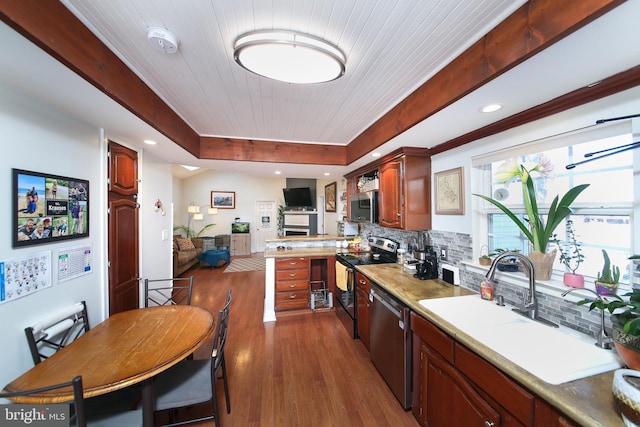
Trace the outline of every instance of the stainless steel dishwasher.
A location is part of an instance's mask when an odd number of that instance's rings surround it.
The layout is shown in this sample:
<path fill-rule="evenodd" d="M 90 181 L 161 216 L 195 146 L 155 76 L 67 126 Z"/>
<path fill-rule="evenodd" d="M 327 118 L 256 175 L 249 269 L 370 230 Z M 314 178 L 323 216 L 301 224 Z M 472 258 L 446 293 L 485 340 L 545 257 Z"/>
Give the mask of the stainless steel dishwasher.
<path fill-rule="evenodd" d="M 411 338 L 409 320 L 410 309 L 374 283 L 372 283 L 370 292 L 372 303 L 370 309 L 370 358 L 405 410 L 411 406 L 411 374 L 412 370 L 411 357 Z"/>

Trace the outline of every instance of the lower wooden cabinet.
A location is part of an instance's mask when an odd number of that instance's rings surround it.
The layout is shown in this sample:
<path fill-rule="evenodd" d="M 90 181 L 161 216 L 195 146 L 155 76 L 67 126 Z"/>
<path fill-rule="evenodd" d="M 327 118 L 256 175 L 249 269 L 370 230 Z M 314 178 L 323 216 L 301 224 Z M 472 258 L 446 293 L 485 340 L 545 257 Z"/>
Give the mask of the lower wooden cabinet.
<path fill-rule="evenodd" d="M 304 257 L 296 257 L 294 258 L 284 258 L 276 260 L 275 276 L 275 311 L 282 311 L 306 309 L 310 309 L 310 297 L 309 276 L 310 266 L 309 259 Z"/>
<path fill-rule="evenodd" d="M 251 255 L 251 235 L 248 233 L 235 233 L 231 234 L 230 243 L 230 255 L 233 256 Z"/>
<path fill-rule="evenodd" d="M 413 333 L 413 413 L 420 425 L 434 427 L 458 425 L 497 426 L 577 426 L 573 422 L 543 400 L 535 396 L 493 366 L 427 320 L 412 312 L 411 317 L 411 326 Z"/>
<path fill-rule="evenodd" d="M 359 272 L 356 272 L 356 312 L 358 336 L 368 350 L 370 347 L 370 333 L 369 310 L 371 302 L 369 301 L 370 282 L 368 278 Z"/>

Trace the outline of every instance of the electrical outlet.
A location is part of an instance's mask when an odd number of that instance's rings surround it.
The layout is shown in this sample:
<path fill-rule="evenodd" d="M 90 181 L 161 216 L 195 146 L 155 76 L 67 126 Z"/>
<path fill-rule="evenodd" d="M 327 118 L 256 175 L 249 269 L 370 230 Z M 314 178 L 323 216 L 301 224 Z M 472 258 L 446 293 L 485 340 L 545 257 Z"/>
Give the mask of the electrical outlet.
<path fill-rule="evenodd" d="M 441 260 L 447 260 L 448 252 L 447 247 L 441 247 L 440 250 L 440 256 Z"/>

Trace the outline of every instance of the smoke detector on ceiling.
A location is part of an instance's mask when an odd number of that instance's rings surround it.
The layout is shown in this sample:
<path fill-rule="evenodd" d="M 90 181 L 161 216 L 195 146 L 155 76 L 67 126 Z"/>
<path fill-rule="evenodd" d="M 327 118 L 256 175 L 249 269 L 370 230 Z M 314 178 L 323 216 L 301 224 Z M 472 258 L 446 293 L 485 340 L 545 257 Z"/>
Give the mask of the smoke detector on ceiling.
<path fill-rule="evenodd" d="M 178 48 L 179 41 L 177 37 L 167 30 L 162 28 L 154 27 L 148 28 L 147 38 L 151 46 L 155 49 L 160 51 L 164 53 L 173 53 L 177 52 Z"/>

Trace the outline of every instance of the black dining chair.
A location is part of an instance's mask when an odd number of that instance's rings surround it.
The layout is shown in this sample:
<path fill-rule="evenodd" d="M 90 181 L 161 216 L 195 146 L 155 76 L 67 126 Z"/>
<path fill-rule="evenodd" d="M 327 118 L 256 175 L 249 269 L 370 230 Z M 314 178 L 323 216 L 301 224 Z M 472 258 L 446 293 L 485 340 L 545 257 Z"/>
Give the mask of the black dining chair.
<path fill-rule="evenodd" d="M 71 381 L 43 387 L 15 392 L 4 392 L 0 393 L 0 398 L 12 400 L 10 399 L 14 397 L 29 395 L 37 395 L 44 392 L 57 389 L 72 387 L 74 396 L 73 400 L 70 404 L 69 422 L 69 426 L 85 427 L 142 426 L 142 410 L 138 409 L 116 412 L 110 412 L 109 408 L 103 408 L 99 411 L 95 412 L 86 409 L 83 393 L 82 376 L 76 376 Z"/>
<path fill-rule="evenodd" d="M 87 310 L 85 301 L 82 301 L 55 313 L 29 327 L 25 328 L 25 333 L 33 361 L 36 365 L 76 339 L 89 330 L 89 324 Z"/>
<path fill-rule="evenodd" d="M 190 305 L 193 286 L 193 276 L 185 278 L 155 279 L 145 279 L 145 307 L 153 306 L 172 305 L 183 304 Z"/>
<path fill-rule="evenodd" d="M 230 307 L 232 298 L 230 289 L 227 294 L 225 306 L 219 310 L 214 336 L 213 350 L 210 358 L 202 360 L 184 360 L 168 370 L 159 374 L 155 379 L 153 387 L 156 411 L 170 410 L 170 423 L 165 426 L 170 426 L 215 419 L 215 425 L 219 426 L 219 414 L 216 387 L 217 379 L 223 379 L 227 413 L 231 412 L 226 368 L 224 356 L 224 350 L 227 339 Z M 174 412 L 179 408 L 203 404 L 211 402 L 213 412 L 210 416 L 173 423 Z"/>

